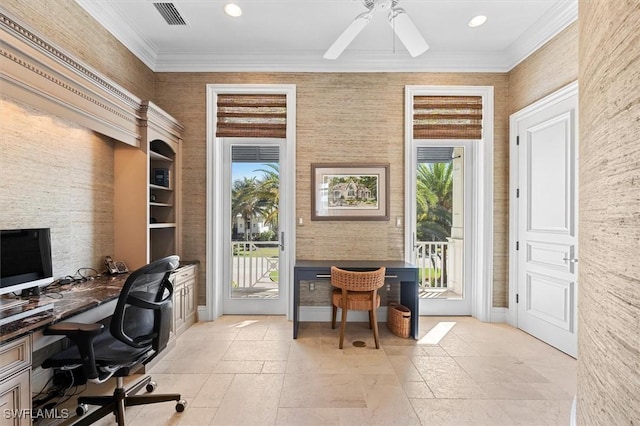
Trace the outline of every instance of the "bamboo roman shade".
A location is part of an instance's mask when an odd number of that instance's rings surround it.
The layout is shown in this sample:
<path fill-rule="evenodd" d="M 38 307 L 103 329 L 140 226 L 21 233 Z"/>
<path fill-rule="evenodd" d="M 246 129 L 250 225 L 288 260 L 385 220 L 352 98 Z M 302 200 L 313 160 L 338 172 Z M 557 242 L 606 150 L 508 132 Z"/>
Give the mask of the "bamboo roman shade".
<path fill-rule="evenodd" d="M 414 96 L 413 109 L 413 139 L 482 139 L 482 120 L 483 108 L 481 96 Z"/>
<path fill-rule="evenodd" d="M 217 118 L 216 137 L 276 138 L 286 138 L 286 122 L 287 114 L 285 94 L 219 94 L 217 98 Z"/>

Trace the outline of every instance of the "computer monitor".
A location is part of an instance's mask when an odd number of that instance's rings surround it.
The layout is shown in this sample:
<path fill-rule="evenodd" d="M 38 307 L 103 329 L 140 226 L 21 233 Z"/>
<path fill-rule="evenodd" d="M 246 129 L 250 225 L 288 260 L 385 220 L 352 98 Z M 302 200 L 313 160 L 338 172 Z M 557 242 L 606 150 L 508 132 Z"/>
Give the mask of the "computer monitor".
<path fill-rule="evenodd" d="M 15 293 L 24 290 L 49 285 L 53 280 L 50 228 L 34 228 L 32 229 L 22 229 L 0 230 L 0 294 Z"/>

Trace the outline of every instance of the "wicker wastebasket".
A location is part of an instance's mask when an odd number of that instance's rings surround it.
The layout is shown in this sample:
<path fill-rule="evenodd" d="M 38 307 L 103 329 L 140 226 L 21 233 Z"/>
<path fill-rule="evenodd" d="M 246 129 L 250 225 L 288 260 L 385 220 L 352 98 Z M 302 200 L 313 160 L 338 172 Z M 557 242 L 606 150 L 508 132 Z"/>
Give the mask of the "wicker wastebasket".
<path fill-rule="evenodd" d="M 409 337 L 410 333 L 411 315 L 410 309 L 400 304 L 391 301 L 388 306 L 388 311 L 387 315 L 388 317 L 387 324 L 390 331 L 394 334 L 400 337 L 405 338 Z"/>

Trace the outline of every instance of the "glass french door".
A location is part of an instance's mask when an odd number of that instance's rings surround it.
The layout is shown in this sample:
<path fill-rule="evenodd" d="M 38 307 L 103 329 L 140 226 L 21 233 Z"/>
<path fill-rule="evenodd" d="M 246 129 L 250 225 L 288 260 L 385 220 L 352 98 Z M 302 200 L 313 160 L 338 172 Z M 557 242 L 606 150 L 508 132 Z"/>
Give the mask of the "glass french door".
<path fill-rule="evenodd" d="M 470 230 L 473 215 L 472 202 L 472 164 L 473 146 L 467 141 L 415 141 L 411 174 L 412 219 L 410 223 L 412 243 L 411 261 L 417 265 L 419 270 L 420 315 L 471 315 L 471 291 L 473 280 L 471 273 L 471 251 Z"/>
<path fill-rule="evenodd" d="M 224 168 L 223 172 L 224 190 L 224 201 L 225 233 L 224 237 L 223 308 L 224 314 L 286 314 L 286 296 L 283 291 L 283 283 L 286 283 L 286 268 L 283 268 L 283 251 L 286 242 L 284 233 L 279 225 L 286 219 L 283 215 L 281 192 L 283 178 L 281 157 L 284 143 L 279 140 L 258 139 L 244 140 L 236 138 L 225 138 L 223 142 Z"/>

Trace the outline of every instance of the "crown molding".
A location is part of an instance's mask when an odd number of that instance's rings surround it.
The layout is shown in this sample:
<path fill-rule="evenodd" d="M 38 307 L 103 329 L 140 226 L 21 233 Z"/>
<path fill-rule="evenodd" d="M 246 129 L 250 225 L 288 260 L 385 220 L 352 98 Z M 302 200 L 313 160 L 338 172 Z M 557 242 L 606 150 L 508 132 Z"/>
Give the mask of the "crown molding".
<path fill-rule="evenodd" d="M 10 97 L 52 114 L 74 122 L 87 128 L 133 146 L 139 147 L 151 139 L 162 138 L 176 143 L 180 142 L 184 127 L 170 115 L 151 102 L 142 100 L 45 39 L 0 6 L 0 91 L 0 95 Z"/>
<path fill-rule="evenodd" d="M 575 0 L 559 2 L 549 10 L 533 25 L 509 46 L 505 51 L 505 58 L 509 65 L 509 70 L 512 69 L 554 37 L 567 27 L 578 19 L 578 4 Z"/>
<path fill-rule="evenodd" d="M 151 101 L 146 100 L 141 103 L 141 118 L 143 127 L 147 127 L 146 132 L 146 140 L 150 140 L 160 139 L 164 141 L 170 141 L 176 143 L 180 142 L 185 128 L 173 117 L 160 108 Z"/>
<path fill-rule="evenodd" d="M 559 1 L 505 50 L 488 52 L 437 52 L 429 51 L 417 58 L 411 58 L 404 54 L 369 54 L 354 52 L 345 52 L 337 61 L 327 61 L 322 58 L 323 52 L 253 52 L 233 53 L 211 52 L 162 52 L 151 42 L 135 31 L 135 25 L 104 2 L 99 2 L 92 0 L 75 0 L 78 4 L 111 33 L 154 72 L 508 72 L 578 18 L 578 7 L 577 0 Z"/>
<path fill-rule="evenodd" d="M 158 48 L 149 40 L 135 30 L 135 26 L 131 24 L 127 18 L 112 8 L 108 7 L 108 3 L 94 0 L 74 0 L 79 5 L 95 19 L 100 25 L 106 29 L 149 68 L 155 72 L 155 63 L 159 53 Z"/>
<path fill-rule="evenodd" d="M 368 53 L 346 52 L 338 60 L 332 61 L 323 59 L 321 51 L 302 54 L 278 54 L 258 52 L 236 54 L 178 53 L 161 55 L 156 64 L 156 72 L 499 72 L 506 72 L 507 68 L 501 52 L 440 52 L 429 51 L 417 58 L 411 58 L 405 53 L 398 54 L 384 53 L 372 54 Z"/>
<path fill-rule="evenodd" d="M 99 73 L 78 61 L 66 52 L 48 41 L 0 7 L 0 31 L 2 42 L 0 46 L 0 93 L 25 102 L 45 111 L 75 122 L 88 128 L 134 146 L 140 146 L 139 113 L 141 100 Z"/>

